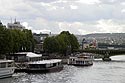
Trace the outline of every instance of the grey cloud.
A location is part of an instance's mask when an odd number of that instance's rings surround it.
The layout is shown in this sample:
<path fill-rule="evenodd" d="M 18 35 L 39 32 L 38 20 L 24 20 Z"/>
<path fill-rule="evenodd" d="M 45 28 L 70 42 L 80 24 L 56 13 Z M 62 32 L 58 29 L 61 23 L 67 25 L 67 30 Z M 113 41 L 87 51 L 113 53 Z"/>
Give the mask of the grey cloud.
<path fill-rule="evenodd" d="M 29 0 L 27 1 L 37 2 L 41 2 L 48 3 L 56 1 L 59 1 L 57 0 Z"/>
<path fill-rule="evenodd" d="M 77 6 L 80 7 L 76 10 L 69 9 L 71 8 L 67 5 L 65 5 L 65 9 L 60 9 L 49 11 L 45 11 L 47 12 L 43 11 L 42 14 L 42 16 L 47 19 L 49 20 L 64 21 L 70 21 L 68 22 L 77 21 L 87 21 L 103 19 L 113 19 L 111 18 L 121 19 L 121 11 L 120 13 L 121 8 L 119 7 L 115 8 L 115 6 L 113 5 L 101 5 L 101 7 L 93 5 L 91 6 L 92 5 L 87 6 L 89 5 L 81 5 L 83 4 Z M 117 15 L 117 16 L 115 15 L 116 13 Z"/>
<path fill-rule="evenodd" d="M 118 4 L 124 2 L 125 2 L 124 0 L 99 0 L 104 4 Z"/>
<path fill-rule="evenodd" d="M 17 11 L 21 18 L 22 17 L 26 17 L 31 19 L 32 18 L 38 17 L 46 19 L 52 21 L 56 21 L 65 22 L 63 21 L 69 22 L 73 22 L 77 21 L 81 22 L 90 21 L 94 21 L 102 19 L 121 19 L 125 18 L 124 16 L 125 15 L 121 13 L 121 10 L 125 7 L 118 5 L 120 4 L 102 4 L 107 2 L 110 1 L 112 0 L 100 0 L 104 3 L 99 4 L 91 5 L 79 3 L 74 2 L 76 1 L 66 0 L 69 2 L 65 3 L 60 2 L 58 3 L 46 3 L 48 4 L 52 6 L 52 7 L 49 8 L 56 7 L 56 9 L 47 10 L 50 9 L 46 6 L 41 5 L 39 2 L 45 1 L 49 2 L 47 1 L 56 1 L 54 0 L 28 0 L 30 1 L 26 3 L 30 6 L 30 8 L 26 7 L 21 7 L 14 10 Z M 70 7 L 70 5 L 74 5 L 78 7 L 78 9 L 74 10 L 73 11 Z M 118 0 L 114 0 L 114 2 L 117 1 L 118 3 Z M 35 1 L 38 3 L 33 3 Z M 124 0 L 119 0 L 122 1 Z"/>
<path fill-rule="evenodd" d="M 64 0 L 67 2 L 62 2 L 58 0 L 19 0 L 23 2 L 18 5 L 16 5 L 10 9 L 6 8 L 6 11 L 9 11 L 8 13 L 6 12 L 5 11 L 6 15 L 5 16 L 3 11 L 0 17 L 2 21 L 3 20 L 4 24 L 6 21 L 6 23 L 10 22 L 10 17 L 14 18 L 16 17 L 19 21 L 23 22 L 28 22 L 31 27 L 32 25 L 34 31 L 35 30 L 40 30 L 38 29 L 44 30 L 42 29 L 50 30 L 54 33 L 56 33 L 60 32 L 62 28 L 67 29 L 72 32 L 76 34 L 79 34 L 81 29 L 81 32 L 89 33 L 92 32 L 105 32 L 107 28 L 105 30 L 103 26 L 104 25 L 98 23 L 99 20 L 103 19 L 106 21 L 100 21 L 103 22 L 107 26 L 106 22 L 110 19 L 114 20 L 112 21 L 113 25 L 117 25 L 116 26 L 110 27 L 112 30 L 109 31 L 113 31 L 113 28 L 114 27 L 120 27 L 124 30 L 123 28 L 125 28 L 124 24 L 125 14 L 120 11 L 125 8 L 125 6 L 120 4 L 122 2 L 124 2 L 124 0 L 114 0 L 112 3 L 111 0 L 101 0 L 101 3 L 95 4 L 90 4 L 80 3 L 76 2 L 79 0 Z M 70 5 L 77 6 L 77 9 L 72 9 Z M 61 29 L 59 26 L 60 21 L 64 25 Z M 81 24 L 76 24 L 74 23 L 78 22 Z M 67 26 L 71 24 L 72 25 L 71 27 Z M 13 10 L 13 13 L 9 13 L 12 12 Z M 99 27 L 95 26 L 98 25 Z M 10 0 L 8 0 L 9 3 Z M 42 4 L 40 3 L 41 1 L 42 3 Z M 53 2 L 55 3 L 52 3 Z"/>

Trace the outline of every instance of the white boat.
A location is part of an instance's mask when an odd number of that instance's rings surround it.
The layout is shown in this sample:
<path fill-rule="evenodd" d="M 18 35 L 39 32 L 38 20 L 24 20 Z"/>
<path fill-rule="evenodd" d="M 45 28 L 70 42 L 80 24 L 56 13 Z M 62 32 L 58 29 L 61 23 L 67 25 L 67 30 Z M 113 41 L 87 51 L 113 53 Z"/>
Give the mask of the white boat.
<path fill-rule="evenodd" d="M 50 60 L 45 60 L 39 61 L 29 62 L 28 64 L 27 73 L 32 73 L 30 72 L 39 73 L 42 72 L 40 73 L 52 72 L 61 71 L 63 69 L 62 60 L 58 59 L 52 59 Z"/>
<path fill-rule="evenodd" d="M 92 54 L 88 53 L 79 53 L 81 54 L 77 54 L 74 56 L 69 57 L 68 62 L 69 65 L 82 66 L 86 66 L 93 65 L 94 56 Z"/>
<path fill-rule="evenodd" d="M 12 60 L 0 60 L 0 78 L 11 77 L 13 74 L 15 69 L 14 65 L 14 61 Z"/>

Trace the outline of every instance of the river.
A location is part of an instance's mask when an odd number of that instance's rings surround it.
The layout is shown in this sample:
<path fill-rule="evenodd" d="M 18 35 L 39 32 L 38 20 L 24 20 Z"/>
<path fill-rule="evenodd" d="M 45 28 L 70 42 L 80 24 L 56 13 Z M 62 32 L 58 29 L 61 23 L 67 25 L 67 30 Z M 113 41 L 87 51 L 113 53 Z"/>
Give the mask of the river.
<path fill-rule="evenodd" d="M 123 56 L 122 57 L 123 58 L 117 58 L 115 57 L 119 57 L 121 56 L 115 56 L 111 57 L 111 58 L 116 61 L 107 62 L 99 61 L 94 61 L 94 65 L 92 66 L 86 67 L 82 67 L 72 66 L 64 65 L 64 69 L 62 71 L 54 73 L 40 74 L 33 74 L 19 73 L 12 75 L 14 76 L 10 78 L 0 79 L 0 83 L 125 83 L 125 55 Z M 120 60 L 122 59 L 122 61 Z"/>

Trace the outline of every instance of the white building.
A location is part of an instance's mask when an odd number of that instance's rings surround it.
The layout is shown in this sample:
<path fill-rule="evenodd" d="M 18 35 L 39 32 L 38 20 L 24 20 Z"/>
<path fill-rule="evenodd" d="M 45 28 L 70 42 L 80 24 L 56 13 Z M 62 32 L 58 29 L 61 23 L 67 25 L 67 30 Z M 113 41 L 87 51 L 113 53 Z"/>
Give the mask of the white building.
<path fill-rule="evenodd" d="M 8 23 L 7 25 L 9 30 L 10 29 L 18 29 L 21 30 L 26 28 L 24 26 L 19 23 L 21 22 L 17 22 L 16 19 L 14 23 Z"/>

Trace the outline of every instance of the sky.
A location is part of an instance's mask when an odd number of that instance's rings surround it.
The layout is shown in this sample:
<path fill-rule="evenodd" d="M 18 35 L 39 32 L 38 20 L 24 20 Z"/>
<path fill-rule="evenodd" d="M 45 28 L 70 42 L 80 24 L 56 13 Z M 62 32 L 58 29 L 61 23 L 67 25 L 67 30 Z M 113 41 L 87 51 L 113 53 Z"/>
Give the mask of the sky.
<path fill-rule="evenodd" d="M 48 33 L 50 32 L 54 34 L 58 34 L 62 31 L 69 31 L 70 33 L 82 35 L 86 34 L 95 33 L 124 33 L 125 31 L 125 0 L 0 0 L 0 20 L 4 23 L 2 24 L 6 25 L 12 21 L 13 23 L 15 18 L 19 21 L 21 22 L 21 24 L 27 28 L 32 30 L 32 32 L 40 33 L 40 32 L 44 33 Z"/>

